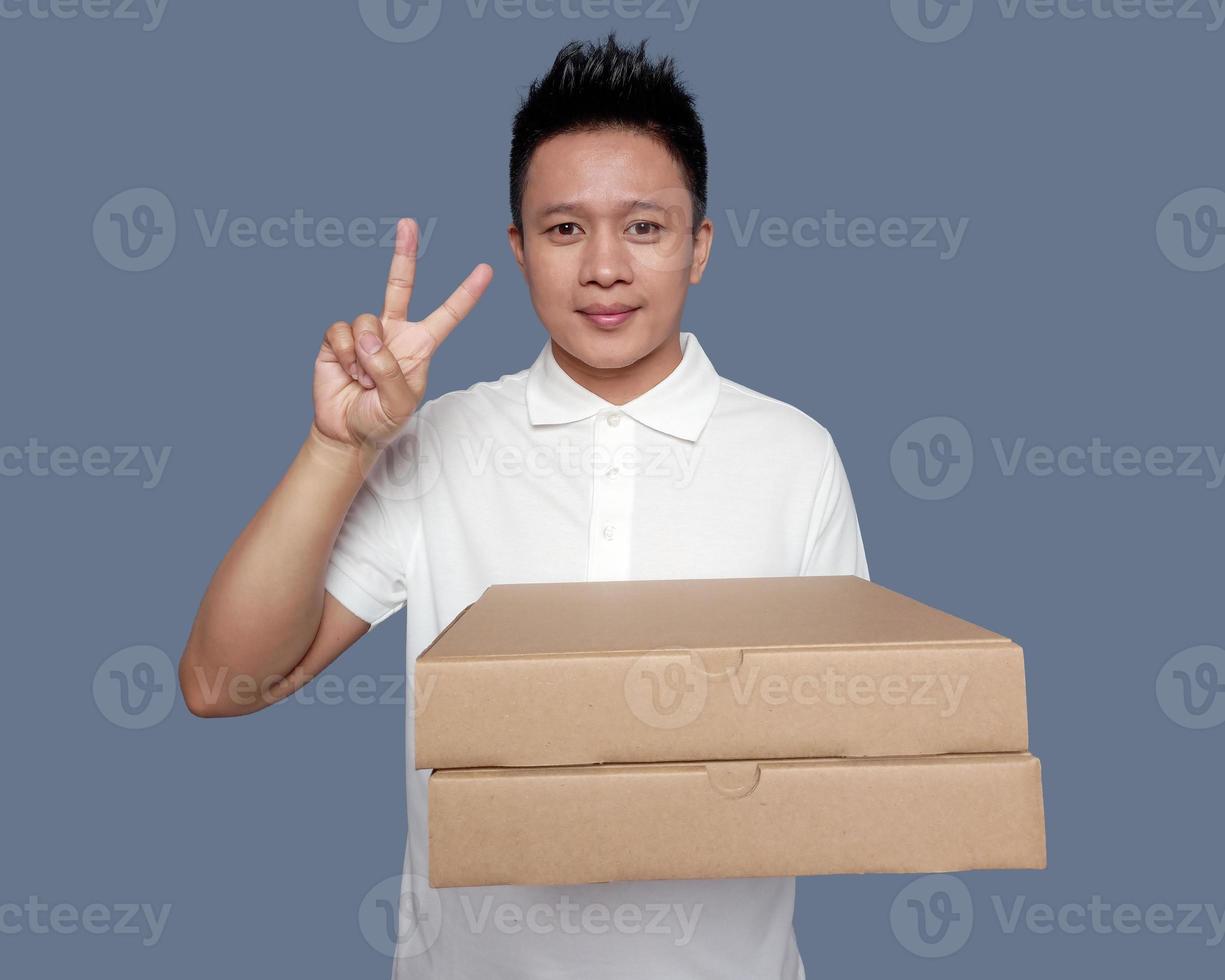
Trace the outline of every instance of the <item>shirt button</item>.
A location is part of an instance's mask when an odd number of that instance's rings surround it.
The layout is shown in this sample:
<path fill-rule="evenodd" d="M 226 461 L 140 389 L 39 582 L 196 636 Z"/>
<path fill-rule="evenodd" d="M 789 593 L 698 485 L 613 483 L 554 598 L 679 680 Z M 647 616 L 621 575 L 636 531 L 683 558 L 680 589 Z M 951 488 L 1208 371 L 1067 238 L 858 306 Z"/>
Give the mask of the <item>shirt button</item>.
<path fill-rule="evenodd" d="M 607 423 L 611 426 L 616 426 L 620 424 L 621 416 L 619 413 L 612 413 L 606 416 Z"/>
<path fill-rule="evenodd" d="M 617 467 L 614 466 L 609 468 L 606 472 L 609 479 L 616 479 L 619 471 Z"/>
<path fill-rule="evenodd" d="M 606 540 L 612 540 L 615 534 L 615 526 L 611 524 L 606 524 L 603 529 L 603 535 Z"/>

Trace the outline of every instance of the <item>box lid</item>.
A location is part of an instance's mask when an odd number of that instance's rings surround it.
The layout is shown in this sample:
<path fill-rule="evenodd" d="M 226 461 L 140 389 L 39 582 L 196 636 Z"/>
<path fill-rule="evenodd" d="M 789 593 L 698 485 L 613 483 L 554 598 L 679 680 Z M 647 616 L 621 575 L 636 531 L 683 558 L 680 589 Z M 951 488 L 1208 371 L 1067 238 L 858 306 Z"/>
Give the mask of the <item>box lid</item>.
<path fill-rule="evenodd" d="M 414 664 L 415 768 L 426 769 L 788 757 L 912 755 L 1025 750 L 1028 743 L 1022 650 L 1008 638 L 853 575 L 506 584 L 493 585 L 455 618 Z"/>
<path fill-rule="evenodd" d="M 776 577 L 497 584 L 489 586 L 422 654 L 422 659 L 488 658 L 594 652 L 636 653 L 673 648 L 708 650 L 798 646 L 809 647 L 882 646 L 923 643 L 960 644 L 1007 641 L 1003 636 L 856 576 Z"/>

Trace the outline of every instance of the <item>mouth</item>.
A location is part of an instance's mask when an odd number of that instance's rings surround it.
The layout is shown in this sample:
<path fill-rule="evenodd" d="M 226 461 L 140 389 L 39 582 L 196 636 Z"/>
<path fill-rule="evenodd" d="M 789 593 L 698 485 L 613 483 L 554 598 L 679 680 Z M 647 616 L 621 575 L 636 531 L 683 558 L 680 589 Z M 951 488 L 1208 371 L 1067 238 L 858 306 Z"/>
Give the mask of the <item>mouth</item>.
<path fill-rule="evenodd" d="M 590 322 L 599 327 L 606 329 L 615 328 L 626 322 L 639 308 L 622 305 L 612 306 L 594 306 L 577 311 Z"/>

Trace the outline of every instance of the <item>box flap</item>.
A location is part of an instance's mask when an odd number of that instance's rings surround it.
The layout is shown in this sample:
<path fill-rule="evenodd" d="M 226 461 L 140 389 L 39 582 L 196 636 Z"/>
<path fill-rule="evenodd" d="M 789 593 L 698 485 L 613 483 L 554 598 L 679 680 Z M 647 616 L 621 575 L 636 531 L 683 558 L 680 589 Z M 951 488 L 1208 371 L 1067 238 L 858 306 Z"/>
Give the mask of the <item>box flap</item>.
<path fill-rule="evenodd" d="M 768 647 L 819 647 L 1007 643 L 1007 638 L 856 576 L 791 576 L 779 577 L 494 584 L 422 654 L 422 658 L 483 658 L 617 652 L 632 654 L 658 650 L 730 651 Z"/>

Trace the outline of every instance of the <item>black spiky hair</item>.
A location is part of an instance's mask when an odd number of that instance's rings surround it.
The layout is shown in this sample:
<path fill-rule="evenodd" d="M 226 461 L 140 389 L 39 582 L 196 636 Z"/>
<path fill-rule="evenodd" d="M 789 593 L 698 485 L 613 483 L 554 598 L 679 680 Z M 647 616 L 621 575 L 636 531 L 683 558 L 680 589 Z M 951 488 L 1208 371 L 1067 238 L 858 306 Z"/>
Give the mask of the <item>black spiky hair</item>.
<path fill-rule="evenodd" d="M 532 84 L 514 119 L 510 159 L 510 201 L 513 224 L 522 233 L 522 200 L 528 165 L 537 146 L 559 134 L 610 128 L 624 128 L 643 132 L 659 140 L 680 164 L 693 202 L 693 230 L 695 234 L 707 212 L 707 155 L 702 124 L 693 97 L 680 80 L 676 65 L 669 55 L 653 61 L 645 54 L 646 39 L 634 49 L 617 44 L 614 30 L 601 42 L 571 41 L 560 50 L 550 71 Z"/>

